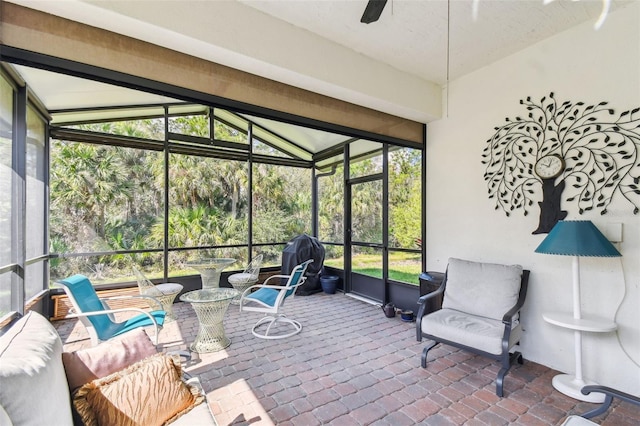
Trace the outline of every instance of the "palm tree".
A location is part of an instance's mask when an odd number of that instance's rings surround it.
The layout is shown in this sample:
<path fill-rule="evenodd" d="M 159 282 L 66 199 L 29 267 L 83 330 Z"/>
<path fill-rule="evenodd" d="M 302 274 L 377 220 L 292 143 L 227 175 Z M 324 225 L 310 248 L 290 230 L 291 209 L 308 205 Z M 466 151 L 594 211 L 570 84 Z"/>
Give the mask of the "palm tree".
<path fill-rule="evenodd" d="M 52 209 L 58 209 L 62 213 L 78 218 L 83 222 L 92 226 L 99 237 L 104 238 L 105 234 L 105 215 L 107 207 L 117 201 L 125 201 L 131 188 L 119 158 L 112 148 L 76 143 L 65 143 L 53 141 L 52 148 L 54 152 L 52 156 L 51 179 L 51 203 Z"/>
<path fill-rule="evenodd" d="M 247 163 L 236 161 L 220 161 L 218 164 L 219 179 L 218 184 L 224 197 L 231 201 L 230 212 L 230 217 L 236 219 L 240 218 L 241 209 L 246 206 L 248 201 L 246 196 L 248 188 L 248 168 Z"/>

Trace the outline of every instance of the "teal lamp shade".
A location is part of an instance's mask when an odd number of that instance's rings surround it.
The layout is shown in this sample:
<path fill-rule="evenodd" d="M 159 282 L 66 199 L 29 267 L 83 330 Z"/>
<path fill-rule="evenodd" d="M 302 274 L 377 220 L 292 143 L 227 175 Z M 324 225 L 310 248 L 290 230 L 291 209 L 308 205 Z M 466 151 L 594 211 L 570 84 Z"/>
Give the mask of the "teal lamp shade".
<path fill-rule="evenodd" d="M 547 236 L 534 251 L 538 253 L 557 255 L 583 256 L 606 257 L 618 257 L 622 255 L 619 252 L 598 229 L 591 221 L 559 221 L 551 230 Z"/>

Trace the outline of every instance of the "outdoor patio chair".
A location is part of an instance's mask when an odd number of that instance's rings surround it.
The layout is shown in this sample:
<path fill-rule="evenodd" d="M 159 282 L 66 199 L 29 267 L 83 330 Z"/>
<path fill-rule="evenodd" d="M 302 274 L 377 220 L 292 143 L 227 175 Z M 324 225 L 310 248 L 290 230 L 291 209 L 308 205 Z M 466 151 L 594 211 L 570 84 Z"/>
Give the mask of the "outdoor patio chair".
<path fill-rule="evenodd" d="M 290 319 L 281 313 L 281 309 L 286 299 L 290 297 L 293 298 L 298 287 L 304 283 L 305 279 L 304 275 L 308 265 L 314 262 L 310 259 L 295 267 L 290 275 L 274 275 L 268 278 L 263 284 L 251 286 L 244 291 L 240 299 L 240 312 L 247 311 L 265 313 L 265 316 L 258 321 L 252 328 L 252 334 L 257 337 L 265 339 L 279 339 L 292 336 L 300 332 L 302 328 L 300 322 Z M 271 334 L 272 328 L 282 323 L 285 327 L 293 326 L 293 330 L 289 332 Z M 286 285 L 268 284 L 271 280 L 286 279 Z M 263 333 L 261 328 L 266 328 Z"/>
<path fill-rule="evenodd" d="M 498 373 L 496 381 L 496 394 L 502 398 L 504 377 L 515 360 L 522 365 L 523 359 L 520 352 L 509 353 L 511 349 L 519 342 L 522 330 L 519 314 L 525 300 L 528 282 L 529 272 L 518 265 L 511 266 L 496 264 L 474 262 L 451 258 L 442 283 L 437 290 L 421 297 L 418 302 L 419 308 L 416 320 L 417 341 L 421 341 L 423 337 L 433 341 L 422 350 L 421 367 L 426 368 L 428 351 L 439 343 L 453 346 L 502 362 L 502 367 Z M 434 307 L 429 300 L 443 295 L 442 308 Z"/>
<path fill-rule="evenodd" d="M 135 267 L 133 267 L 139 289 L 140 295 L 146 296 L 150 296 L 159 301 L 166 314 L 167 321 L 174 320 L 176 319 L 173 309 L 173 303 L 178 294 L 183 290 L 183 285 L 176 283 L 167 283 L 155 284 L 148 279 L 146 277 L 140 270 Z"/>
<path fill-rule="evenodd" d="M 598 424 L 588 419 L 598 416 L 606 412 L 610 407 L 613 401 L 614 397 L 635 405 L 640 407 L 640 398 L 611 388 L 599 385 L 590 385 L 582 387 L 581 394 L 587 395 L 592 392 L 596 392 L 605 394 L 605 400 L 597 407 L 581 415 L 572 415 L 566 418 L 561 426 L 591 426 Z"/>
<path fill-rule="evenodd" d="M 78 274 L 59 281 L 73 306 L 73 311 L 65 318 L 78 318 L 87 330 L 93 346 L 127 332 L 141 327 L 154 326 L 155 331 L 154 342 L 157 346 L 159 329 L 163 326 L 165 318 L 165 311 L 159 310 L 148 312 L 142 309 L 132 307 L 115 309 L 109 308 L 108 301 L 115 300 L 130 300 L 141 298 L 155 300 L 156 306 L 161 307 L 160 301 L 149 296 L 124 296 L 105 298 L 99 298 L 89 279 L 85 276 Z M 136 312 L 140 314 L 120 322 L 116 322 L 114 314 L 122 312 Z"/>
<path fill-rule="evenodd" d="M 229 284 L 238 291 L 243 292 L 250 286 L 255 284 L 258 280 L 263 258 L 263 254 L 259 254 L 250 262 L 242 273 L 236 273 L 229 276 L 228 279 Z M 239 297 L 231 303 L 238 304 L 239 302 Z"/>

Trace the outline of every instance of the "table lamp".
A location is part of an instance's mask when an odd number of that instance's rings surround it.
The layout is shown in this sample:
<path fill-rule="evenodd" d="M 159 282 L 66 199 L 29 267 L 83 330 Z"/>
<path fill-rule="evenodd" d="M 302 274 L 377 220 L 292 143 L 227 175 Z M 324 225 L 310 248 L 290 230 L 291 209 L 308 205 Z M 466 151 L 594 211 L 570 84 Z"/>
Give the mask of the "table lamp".
<path fill-rule="evenodd" d="M 617 327 L 614 321 L 607 321 L 583 319 L 581 313 L 580 290 L 580 272 L 579 257 L 584 256 L 607 257 L 617 257 L 622 256 L 619 252 L 598 229 L 591 221 L 559 221 L 535 250 L 536 253 L 573 256 L 572 262 L 573 278 L 573 316 L 553 313 L 543 315 L 546 321 L 555 325 L 574 330 L 576 371 L 574 376 L 566 374 L 554 376 L 552 383 L 555 389 L 573 398 L 591 402 L 601 402 L 605 399 L 603 394 L 593 393 L 588 396 L 583 395 L 579 390 L 584 386 L 591 383 L 586 383 L 582 377 L 582 332 L 607 332 L 614 331 Z"/>

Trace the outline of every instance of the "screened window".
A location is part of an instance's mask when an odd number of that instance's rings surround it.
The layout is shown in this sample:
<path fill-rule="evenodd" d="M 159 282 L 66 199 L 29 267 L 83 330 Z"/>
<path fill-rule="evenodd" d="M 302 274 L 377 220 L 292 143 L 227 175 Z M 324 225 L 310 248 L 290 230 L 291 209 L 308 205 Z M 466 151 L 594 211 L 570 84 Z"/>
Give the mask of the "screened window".
<path fill-rule="evenodd" d="M 247 136 L 246 131 L 238 129 L 219 120 L 214 120 L 214 138 L 218 140 L 247 144 Z"/>
<path fill-rule="evenodd" d="M 381 249 L 376 248 L 353 246 L 352 249 L 352 271 L 361 274 L 377 278 L 382 278 L 382 274 L 383 258 Z"/>
<path fill-rule="evenodd" d="M 389 188 L 389 265 L 389 278 L 398 281 L 419 285 L 418 278 L 422 267 L 421 242 L 421 232 L 422 208 L 421 204 L 422 172 L 422 152 L 416 149 L 406 148 L 390 149 L 388 162 Z M 392 250 L 396 248 L 406 250 Z"/>
<path fill-rule="evenodd" d="M 70 142 L 53 141 L 51 149 L 50 242 L 51 252 L 63 254 L 104 252 L 163 248 L 164 238 L 164 162 L 162 153 L 138 149 Z M 89 257 L 70 257 L 64 261 L 56 261 L 51 264 L 51 279 L 66 277 L 73 272 L 108 278 L 122 276 L 122 269 L 133 265 L 116 257 Z M 160 263 L 157 270 L 164 270 Z"/>
<path fill-rule="evenodd" d="M 185 135 L 209 138 L 210 134 L 209 115 L 190 115 L 188 116 L 169 117 L 168 124 L 169 132 Z"/>
<path fill-rule="evenodd" d="M 354 178 L 373 175 L 382 173 L 383 169 L 383 165 L 382 144 L 364 140 L 359 140 L 350 144 L 350 177 Z"/>
<path fill-rule="evenodd" d="M 14 90 L 0 73 L 0 267 L 12 264 L 11 251 L 13 246 L 12 233 L 12 192 L 13 174 L 12 165 L 13 149 L 12 145 L 13 133 Z M 12 272 L 0 273 L 0 319 L 11 311 L 11 286 Z"/>
<path fill-rule="evenodd" d="M 14 91 L 7 81 L 0 75 L 0 266 L 9 265 L 11 260 L 12 235 L 11 231 L 12 203 L 11 199 L 13 178 L 12 163 L 13 150 L 12 146 L 13 128 L 13 113 Z"/>
<path fill-rule="evenodd" d="M 383 218 L 382 205 L 382 190 L 383 185 L 381 179 L 352 185 L 351 209 L 352 215 L 352 241 L 357 242 L 364 242 L 381 244 L 383 240 L 382 236 L 383 232 L 382 227 Z"/>
<path fill-rule="evenodd" d="M 121 120 L 103 123 L 82 124 L 74 126 L 69 127 L 81 130 L 125 136 L 151 139 L 160 140 L 164 140 L 164 120 L 159 117 L 154 119 L 136 120 Z"/>
<path fill-rule="evenodd" d="M 171 154 L 169 161 L 169 247 L 192 247 L 222 245 L 247 244 L 247 162 L 233 161 L 179 154 Z"/>
<path fill-rule="evenodd" d="M 253 168 L 253 244 L 286 242 L 299 235 L 311 232 L 311 173 L 309 169 L 254 163 Z M 281 253 L 282 246 L 262 247 L 267 258 L 273 258 Z"/>
<path fill-rule="evenodd" d="M 46 254 L 46 239 L 45 235 L 46 225 L 46 180 L 45 175 L 47 171 L 46 162 L 46 148 L 45 139 L 46 131 L 45 120 L 31 107 L 27 107 L 27 142 L 26 165 L 26 230 L 26 261 Z M 45 277 L 45 261 L 41 260 L 26 266 L 25 271 L 25 295 L 28 299 L 36 295 L 44 289 Z"/>
<path fill-rule="evenodd" d="M 389 152 L 389 245 L 393 247 L 410 249 L 419 248 L 418 244 L 421 234 L 421 188 L 422 172 L 421 168 L 422 154 L 420 150 L 408 148 L 401 148 Z"/>
<path fill-rule="evenodd" d="M 319 237 L 321 241 L 339 243 L 343 243 L 344 239 L 344 175 L 343 177 L 344 167 L 336 167 L 335 173 L 318 178 L 318 209 L 319 231 Z"/>
<path fill-rule="evenodd" d="M 318 225 L 319 239 L 324 243 L 325 253 L 325 265 L 341 269 L 344 269 L 344 248 L 342 244 L 344 243 L 344 167 L 340 166 L 335 168 L 335 173 L 325 175 L 318 178 Z"/>

